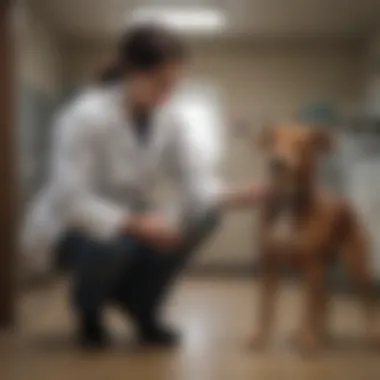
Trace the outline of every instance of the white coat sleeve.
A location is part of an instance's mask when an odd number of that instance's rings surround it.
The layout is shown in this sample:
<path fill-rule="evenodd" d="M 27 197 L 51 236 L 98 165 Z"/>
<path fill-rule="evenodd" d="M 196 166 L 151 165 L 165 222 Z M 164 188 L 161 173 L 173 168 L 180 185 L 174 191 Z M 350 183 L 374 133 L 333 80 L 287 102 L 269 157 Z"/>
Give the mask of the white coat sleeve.
<path fill-rule="evenodd" d="M 179 182 L 182 202 L 182 210 L 186 213 L 185 218 L 190 214 L 204 214 L 214 209 L 217 205 L 221 195 L 225 189 L 225 185 L 222 179 L 219 171 L 220 157 L 220 148 L 219 141 L 216 141 L 220 136 L 200 132 L 197 136 L 197 130 L 191 129 L 197 127 L 179 122 L 175 127 L 174 140 L 174 155 L 173 159 L 176 169 L 176 176 Z"/>
<path fill-rule="evenodd" d="M 96 120 L 88 115 L 75 111 L 66 114 L 57 121 L 53 137 L 53 142 L 51 175 L 56 197 L 56 211 L 60 213 L 68 225 L 81 231 L 96 239 L 106 240 L 110 239 L 118 233 L 122 222 L 128 214 L 126 210 L 108 200 L 101 197 L 95 192 L 95 186 L 96 164 L 95 155 L 99 154 L 98 149 L 99 130 L 97 130 Z"/>

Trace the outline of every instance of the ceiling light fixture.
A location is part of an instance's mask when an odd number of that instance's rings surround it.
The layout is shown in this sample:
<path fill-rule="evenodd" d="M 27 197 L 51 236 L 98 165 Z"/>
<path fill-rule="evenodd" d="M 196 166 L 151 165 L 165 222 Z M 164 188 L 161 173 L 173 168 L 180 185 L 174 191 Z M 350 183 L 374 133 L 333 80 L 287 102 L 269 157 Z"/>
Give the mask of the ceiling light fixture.
<path fill-rule="evenodd" d="M 168 26 L 181 31 L 194 33 L 199 32 L 217 32 L 222 30 L 226 24 L 226 18 L 224 13 L 216 9 L 192 8 L 185 8 L 148 7 L 144 8 L 139 8 L 132 12 L 132 22 L 136 23 L 149 22 L 157 22 L 165 24 Z"/>

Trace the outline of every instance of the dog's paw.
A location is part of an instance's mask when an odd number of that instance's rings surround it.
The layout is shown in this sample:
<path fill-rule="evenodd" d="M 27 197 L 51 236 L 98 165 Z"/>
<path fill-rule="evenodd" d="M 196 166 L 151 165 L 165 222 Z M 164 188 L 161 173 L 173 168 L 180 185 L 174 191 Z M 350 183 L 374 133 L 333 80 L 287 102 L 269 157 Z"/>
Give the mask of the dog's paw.
<path fill-rule="evenodd" d="M 308 357 L 313 356 L 319 351 L 320 347 L 320 343 L 318 338 L 317 335 L 309 331 L 303 331 L 302 333 L 298 333 L 296 337 L 296 339 L 297 345 L 302 354 L 303 355 Z"/>
<path fill-rule="evenodd" d="M 368 331 L 367 332 L 366 340 L 370 349 L 375 349 L 373 350 L 379 351 L 380 349 L 380 334 L 377 330 L 373 329 L 372 329 Z"/>
<path fill-rule="evenodd" d="M 255 334 L 249 339 L 248 345 L 249 349 L 254 350 L 261 350 L 265 349 L 268 343 L 268 334 L 266 334 L 262 332 L 259 332 Z"/>

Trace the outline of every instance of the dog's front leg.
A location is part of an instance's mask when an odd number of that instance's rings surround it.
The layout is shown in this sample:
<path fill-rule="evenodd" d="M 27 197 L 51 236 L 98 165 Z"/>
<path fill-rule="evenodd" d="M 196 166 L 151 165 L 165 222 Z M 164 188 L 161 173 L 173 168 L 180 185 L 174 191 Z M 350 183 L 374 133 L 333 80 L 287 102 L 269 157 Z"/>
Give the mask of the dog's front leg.
<path fill-rule="evenodd" d="M 265 250 L 262 255 L 261 264 L 260 284 L 259 293 L 259 301 L 257 309 L 258 315 L 258 324 L 256 332 L 252 338 L 250 344 L 251 348 L 259 349 L 264 348 L 267 344 L 272 330 L 274 315 L 275 300 L 277 295 L 278 285 L 278 278 L 279 274 L 276 259 L 270 250 Z"/>
<path fill-rule="evenodd" d="M 324 322 L 325 306 L 326 297 L 324 285 L 324 270 L 323 263 L 316 259 L 316 256 L 310 255 L 310 258 L 307 258 L 305 264 L 304 272 L 306 285 L 305 304 L 305 312 L 302 323 L 299 339 L 300 348 L 304 353 L 309 354 L 313 353 L 318 349 Z"/>

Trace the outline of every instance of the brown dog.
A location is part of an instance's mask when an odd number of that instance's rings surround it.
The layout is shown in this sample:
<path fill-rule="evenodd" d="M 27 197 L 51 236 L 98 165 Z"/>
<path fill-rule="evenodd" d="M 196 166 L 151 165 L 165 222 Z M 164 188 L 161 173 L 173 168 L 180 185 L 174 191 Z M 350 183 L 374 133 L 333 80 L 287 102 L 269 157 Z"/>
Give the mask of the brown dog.
<path fill-rule="evenodd" d="M 327 132 L 317 128 L 291 124 L 267 128 L 261 137 L 261 143 L 268 155 L 268 168 L 269 180 L 273 193 L 271 200 L 263 205 L 259 231 L 260 249 L 262 269 L 262 285 L 260 297 L 258 331 L 252 342 L 255 347 L 261 347 L 267 343 L 271 331 L 274 304 L 280 271 L 285 266 L 299 270 L 305 282 L 306 290 L 306 298 L 305 313 L 298 341 L 302 350 L 311 351 L 317 348 L 324 333 L 327 295 L 324 285 L 324 279 L 329 259 L 338 254 L 346 265 L 348 272 L 361 294 L 365 303 L 367 318 L 371 317 L 372 288 L 366 255 L 366 241 L 363 230 L 349 204 L 342 199 L 330 195 L 318 187 L 316 169 L 317 159 L 320 154 L 331 149 L 332 139 Z"/>

